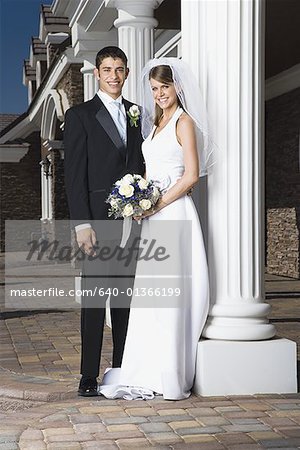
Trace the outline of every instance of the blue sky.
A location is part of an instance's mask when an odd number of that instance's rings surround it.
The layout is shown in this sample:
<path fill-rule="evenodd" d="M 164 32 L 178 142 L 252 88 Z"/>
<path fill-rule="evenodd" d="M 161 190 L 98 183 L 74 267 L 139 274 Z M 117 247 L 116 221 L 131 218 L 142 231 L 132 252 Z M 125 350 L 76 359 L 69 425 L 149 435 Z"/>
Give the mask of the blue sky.
<path fill-rule="evenodd" d="M 22 83 L 22 76 L 23 60 L 29 58 L 29 48 L 31 41 L 31 36 L 38 36 L 39 28 L 39 13 L 41 4 L 52 4 L 52 0 L 0 0 L 0 113 L 22 113 L 27 110 L 27 89 Z"/>

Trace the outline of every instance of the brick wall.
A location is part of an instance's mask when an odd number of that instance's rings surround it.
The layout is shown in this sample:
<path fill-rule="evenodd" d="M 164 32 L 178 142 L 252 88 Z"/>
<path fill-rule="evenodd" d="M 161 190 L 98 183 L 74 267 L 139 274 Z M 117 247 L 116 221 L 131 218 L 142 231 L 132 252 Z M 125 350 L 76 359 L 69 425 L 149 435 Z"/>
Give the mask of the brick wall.
<path fill-rule="evenodd" d="M 266 264 L 268 273 L 299 278 L 300 274 L 299 251 L 300 209 L 300 186 L 299 153 L 300 105 L 300 88 L 266 102 L 266 233 Z"/>
<path fill-rule="evenodd" d="M 39 220 L 41 216 L 41 200 L 40 163 L 40 140 L 39 133 L 32 133 L 26 140 L 30 145 L 28 152 L 19 163 L 1 163 L 1 251 L 5 250 L 5 220 L 21 220 L 32 219 Z"/>
<path fill-rule="evenodd" d="M 80 70 L 82 68 L 82 64 L 72 64 L 67 71 L 62 79 L 57 85 L 57 89 L 61 89 L 66 93 L 70 106 L 72 106 L 80 103 L 84 101 L 83 86 L 83 76 Z"/>
<path fill-rule="evenodd" d="M 284 276 L 299 278 L 299 228 L 297 222 L 296 208 L 275 208 L 267 210 L 267 239 L 268 243 L 267 258 L 267 269 L 268 273 L 278 274 Z"/>

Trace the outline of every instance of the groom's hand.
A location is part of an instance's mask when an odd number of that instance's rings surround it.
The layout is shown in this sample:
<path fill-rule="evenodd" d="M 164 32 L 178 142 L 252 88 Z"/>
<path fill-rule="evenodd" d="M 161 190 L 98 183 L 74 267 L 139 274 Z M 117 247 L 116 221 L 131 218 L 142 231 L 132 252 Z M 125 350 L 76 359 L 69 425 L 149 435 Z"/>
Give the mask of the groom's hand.
<path fill-rule="evenodd" d="M 94 230 L 90 227 L 77 231 L 76 234 L 76 238 L 79 248 L 86 254 L 90 256 L 95 256 L 96 254 L 94 247 L 96 243 L 96 234 Z"/>

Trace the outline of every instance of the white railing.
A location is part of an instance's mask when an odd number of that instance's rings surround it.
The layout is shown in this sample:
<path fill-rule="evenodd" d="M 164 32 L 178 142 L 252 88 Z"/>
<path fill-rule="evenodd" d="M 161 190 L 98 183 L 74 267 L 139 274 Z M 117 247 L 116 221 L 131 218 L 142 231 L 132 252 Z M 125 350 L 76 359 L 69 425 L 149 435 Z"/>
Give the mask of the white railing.
<path fill-rule="evenodd" d="M 172 56 L 180 58 L 182 57 L 181 44 L 181 31 L 180 31 L 156 52 L 155 55 L 156 58 L 168 56 Z"/>

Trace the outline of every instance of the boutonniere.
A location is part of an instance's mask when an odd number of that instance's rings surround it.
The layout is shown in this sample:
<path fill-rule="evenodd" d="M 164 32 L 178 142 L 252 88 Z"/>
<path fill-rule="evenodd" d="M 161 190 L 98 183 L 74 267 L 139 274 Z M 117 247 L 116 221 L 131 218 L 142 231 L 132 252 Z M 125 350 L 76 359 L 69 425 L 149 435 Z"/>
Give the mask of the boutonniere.
<path fill-rule="evenodd" d="M 140 115 L 140 111 L 137 105 L 132 105 L 127 113 L 128 117 L 129 115 L 130 121 L 130 125 L 133 126 L 138 127 L 138 122 Z"/>

